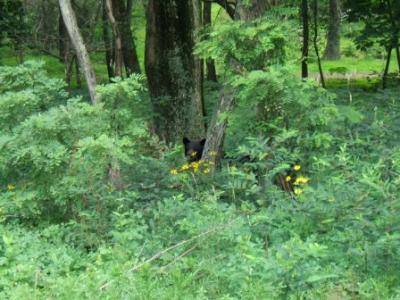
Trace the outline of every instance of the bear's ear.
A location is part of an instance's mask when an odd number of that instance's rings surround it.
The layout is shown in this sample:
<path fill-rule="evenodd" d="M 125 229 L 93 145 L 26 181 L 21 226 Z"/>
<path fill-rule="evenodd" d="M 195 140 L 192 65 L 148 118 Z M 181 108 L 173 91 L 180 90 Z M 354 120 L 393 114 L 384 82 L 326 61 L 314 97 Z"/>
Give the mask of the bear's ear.
<path fill-rule="evenodd" d="M 187 137 L 183 137 L 183 144 L 186 145 L 190 143 L 190 141 Z"/>
<path fill-rule="evenodd" d="M 201 140 L 200 143 L 203 147 L 204 146 L 206 142 L 206 139 L 205 138 Z"/>

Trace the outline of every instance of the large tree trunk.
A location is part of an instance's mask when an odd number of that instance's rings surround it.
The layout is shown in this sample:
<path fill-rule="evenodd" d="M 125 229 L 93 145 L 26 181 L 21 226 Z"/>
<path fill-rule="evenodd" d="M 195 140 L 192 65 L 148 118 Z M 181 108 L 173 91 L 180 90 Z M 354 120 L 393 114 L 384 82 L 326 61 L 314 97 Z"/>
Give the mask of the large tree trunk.
<path fill-rule="evenodd" d="M 306 0 L 302 0 L 301 7 L 301 11 L 303 27 L 303 36 L 302 57 L 302 78 L 308 78 L 308 68 L 309 36 L 309 24 L 308 19 L 309 21 L 308 6 L 308 1 Z"/>
<path fill-rule="evenodd" d="M 162 1 L 156 0 L 149 0 L 147 7 L 147 20 L 146 43 L 145 64 L 151 98 L 155 115 L 154 122 L 156 134 L 162 139 L 168 142 L 175 142 L 179 140 L 185 135 L 192 139 L 198 139 L 204 136 L 205 130 L 202 105 L 201 67 L 200 60 L 194 57 L 193 49 L 197 31 L 200 25 L 200 5 L 199 0 L 166 0 Z"/>
<path fill-rule="evenodd" d="M 114 13 L 115 10 L 113 6 L 113 1 L 111 0 L 105 0 L 106 2 L 106 10 L 112 27 L 114 40 L 115 42 L 115 75 L 118 76 L 122 76 L 123 57 L 122 42 L 119 27 L 115 18 Z"/>
<path fill-rule="evenodd" d="M 330 60 L 336 60 L 340 59 L 340 9 L 340 5 L 339 0 L 329 0 L 329 19 L 327 39 L 327 44 L 324 55 L 324 58 Z"/>
<path fill-rule="evenodd" d="M 123 58 L 127 76 L 131 75 L 133 73 L 141 73 L 140 67 L 135 44 L 132 33 L 131 26 L 131 19 L 133 0 L 127 0 L 126 5 L 124 4 L 125 0 L 113 0 L 114 15 L 117 21 L 119 32 L 121 37 Z"/>
<path fill-rule="evenodd" d="M 216 72 L 215 63 L 213 59 L 207 59 L 206 62 L 206 77 L 208 81 L 212 81 L 217 82 L 217 76 Z M 203 26 L 207 26 L 211 25 L 211 10 L 212 6 L 211 2 L 204 2 L 203 13 Z"/>
<path fill-rule="evenodd" d="M 78 60 L 82 70 L 83 70 L 89 91 L 90 97 L 93 104 L 97 103 L 96 102 L 96 81 L 95 74 L 92 68 L 90 61 L 89 55 L 86 48 L 82 37 L 79 30 L 74 12 L 72 8 L 70 0 L 59 0 L 59 3 L 64 22 L 69 35 L 76 52 Z"/>
<path fill-rule="evenodd" d="M 224 86 L 222 89 L 217 108 L 214 114 L 210 125 L 207 132 L 207 137 L 203 153 L 203 159 L 209 162 L 211 170 L 214 171 L 222 156 L 222 153 L 226 129 L 228 122 L 226 115 L 228 113 L 234 108 L 234 96 L 232 88 L 229 86 Z M 263 15 L 268 6 L 268 0 L 253 0 L 251 6 L 245 6 L 242 2 L 238 0 L 237 6 L 237 10 L 235 14 L 236 19 L 247 21 L 250 21 Z"/>

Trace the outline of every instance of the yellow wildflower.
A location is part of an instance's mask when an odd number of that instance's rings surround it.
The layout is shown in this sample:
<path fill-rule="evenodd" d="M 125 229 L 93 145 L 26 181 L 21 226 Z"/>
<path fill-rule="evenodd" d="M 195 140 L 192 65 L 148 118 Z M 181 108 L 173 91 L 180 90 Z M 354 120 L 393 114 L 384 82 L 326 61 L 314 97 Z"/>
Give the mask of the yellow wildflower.
<path fill-rule="evenodd" d="M 293 169 L 294 171 L 298 171 L 301 170 L 301 166 L 299 165 L 294 165 Z"/>
<path fill-rule="evenodd" d="M 15 189 L 15 185 L 11 184 L 8 184 L 7 187 L 8 191 L 13 191 Z"/>
<path fill-rule="evenodd" d="M 297 177 L 294 184 L 296 185 L 303 184 L 307 184 L 309 182 L 309 178 L 302 176 L 298 176 L 300 177 Z"/>
<path fill-rule="evenodd" d="M 196 173 L 198 170 L 200 165 L 199 162 L 195 162 L 191 163 L 191 166 L 194 172 Z"/>
<path fill-rule="evenodd" d="M 177 175 L 178 174 L 178 170 L 174 169 L 171 169 L 170 172 L 170 174 L 175 175 Z"/>
<path fill-rule="evenodd" d="M 199 162 L 192 162 L 190 166 L 193 168 L 198 168 L 200 164 Z"/>
<path fill-rule="evenodd" d="M 180 169 L 182 171 L 188 170 L 190 167 L 188 164 L 184 164 Z"/>
<path fill-rule="evenodd" d="M 210 173 L 210 169 L 208 168 L 207 168 L 203 170 L 203 173 L 206 174 Z"/>
<path fill-rule="evenodd" d="M 292 178 L 290 177 L 292 176 L 286 176 L 285 180 L 286 182 L 290 182 Z"/>
<path fill-rule="evenodd" d="M 304 192 L 303 189 L 297 188 L 294 189 L 294 194 L 297 195 L 299 195 L 303 193 Z"/>

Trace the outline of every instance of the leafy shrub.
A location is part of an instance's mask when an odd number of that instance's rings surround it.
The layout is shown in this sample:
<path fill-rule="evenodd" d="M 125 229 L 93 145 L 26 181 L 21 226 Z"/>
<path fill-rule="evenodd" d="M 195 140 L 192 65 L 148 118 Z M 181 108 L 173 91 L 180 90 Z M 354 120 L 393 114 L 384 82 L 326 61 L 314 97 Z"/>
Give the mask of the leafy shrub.
<path fill-rule="evenodd" d="M 132 167 L 134 152 L 140 160 L 140 150 L 144 153 L 149 150 L 147 146 L 152 143 L 139 113 L 133 109 L 136 103 L 141 104 L 141 93 L 145 92 L 140 82 L 142 77 L 133 77 L 128 80 L 120 81 L 106 87 L 99 87 L 99 94 L 104 103 L 94 106 L 84 103 L 78 98 L 69 100 L 66 104 L 51 108 L 50 104 L 57 96 L 64 97 L 63 87 L 48 81 L 38 65 L 32 64 L 15 68 L 21 82 L 13 84 L 19 92 L 8 91 L 1 98 L 3 122 L 10 125 L 0 138 L 1 165 L 0 182 L 7 187 L 3 194 L 0 206 L 3 210 L 3 218 L 19 216 L 31 221 L 44 217 L 53 220 L 65 220 L 71 218 L 81 218 L 80 214 L 85 210 L 95 208 L 98 213 L 110 205 L 101 201 L 103 194 L 115 190 L 114 185 L 123 185 L 120 171 L 121 165 Z M 39 74 L 34 92 L 24 79 L 33 76 L 32 72 Z M 4 78 L 11 78 L 14 74 L 11 69 L 7 69 L 2 73 Z M 42 92 L 48 94 L 48 97 L 39 97 Z M 108 172 L 114 172 L 114 179 Z"/>

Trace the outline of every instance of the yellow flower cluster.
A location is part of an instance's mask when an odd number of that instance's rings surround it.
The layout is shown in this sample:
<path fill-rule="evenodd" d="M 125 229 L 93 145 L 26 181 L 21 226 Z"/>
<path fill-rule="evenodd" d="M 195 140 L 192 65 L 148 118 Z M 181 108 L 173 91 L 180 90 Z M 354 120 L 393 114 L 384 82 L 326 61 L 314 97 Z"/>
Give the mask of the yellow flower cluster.
<path fill-rule="evenodd" d="M 179 168 L 175 168 L 170 170 L 170 174 L 172 175 L 176 175 L 179 173 L 181 173 L 187 171 L 191 171 L 194 173 L 198 173 L 199 171 L 204 174 L 209 174 L 211 170 L 210 171 L 209 165 L 210 167 L 211 163 L 203 160 L 199 160 L 191 163 L 187 163 L 183 165 Z"/>
<path fill-rule="evenodd" d="M 294 193 L 295 195 L 299 195 L 303 193 L 305 191 L 303 189 L 299 188 L 294 188 Z"/>
<path fill-rule="evenodd" d="M 307 184 L 309 182 L 309 178 L 305 177 L 300 175 L 301 176 L 298 176 L 295 180 L 294 185 L 298 185 Z"/>
<path fill-rule="evenodd" d="M 293 191 L 295 195 L 299 195 L 303 193 L 305 191 L 299 186 L 307 184 L 310 180 L 310 179 L 304 176 L 300 175 L 297 175 L 293 183 L 295 186 Z M 297 172 L 301 170 L 301 166 L 297 164 L 293 166 L 293 170 Z M 288 180 L 287 179 L 288 183 L 292 178 L 289 176 L 287 176 L 286 179 L 289 177 L 291 178 Z"/>

